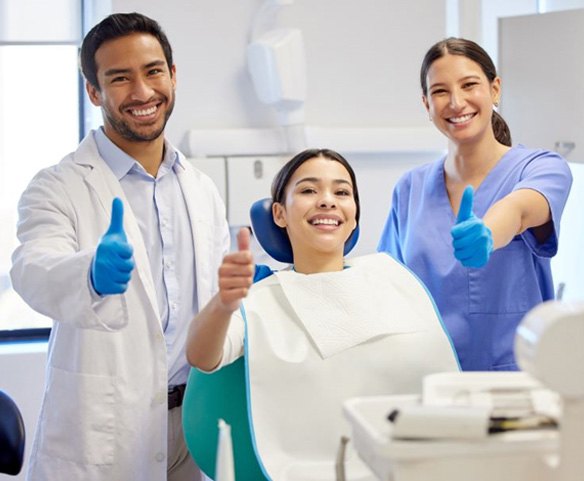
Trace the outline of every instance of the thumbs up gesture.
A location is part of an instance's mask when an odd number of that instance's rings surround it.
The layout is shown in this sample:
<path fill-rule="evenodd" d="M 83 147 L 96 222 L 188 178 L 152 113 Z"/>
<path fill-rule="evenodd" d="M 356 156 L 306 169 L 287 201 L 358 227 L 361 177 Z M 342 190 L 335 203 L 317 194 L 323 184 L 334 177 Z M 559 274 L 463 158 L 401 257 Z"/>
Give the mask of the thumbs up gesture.
<path fill-rule="evenodd" d="M 250 231 L 246 228 L 241 228 L 237 235 L 238 251 L 229 254 L 225 256 L 219 270 L 219 298 L 222 305 L 226 310 L 232 312 L 239 308 L 242 299 L 247 296 L 248 291 L 253 282 L 255 267 L 250 249 Z"/>
<path fill-rule="evenodd" d="M 456 223 L 451 230 L 455 258 L 460 261 L 463 266 L 477 268 L 482 267 L 488 262 L 490 255 L 493 250 L 493 240 L 491 230 L 484 224 L 483 220 L 474 215 L 473 210 L 473 198 L 474 192 L 472 186 L 468 185 L 465 189 L 461 201 Z"/>
<path fill-rule="evenodd" d="M 132 258 L 133 250 L 126 237 L 123 227 L 123 202 L 118 198 L 114 198 L 112 205 L 112 213 L 110 226 L 99 242 L 92 263 L 90 277 L 93 287 L 99 295 L 120 294 L 125 292 L 135 263 Z"/>

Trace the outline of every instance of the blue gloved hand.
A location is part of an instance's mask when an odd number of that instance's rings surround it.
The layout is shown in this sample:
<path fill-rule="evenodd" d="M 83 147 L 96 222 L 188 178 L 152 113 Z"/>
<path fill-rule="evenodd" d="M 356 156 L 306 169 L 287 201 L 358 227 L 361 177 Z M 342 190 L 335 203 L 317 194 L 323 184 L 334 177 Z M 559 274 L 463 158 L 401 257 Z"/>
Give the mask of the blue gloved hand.
<path fill-rule="evenodd" d="M 93 287 L 99 295 L 120 294 L 125 292 L 135 263 L 132 258 L 133 249 L 127 240 L 123 227 L 123 202 L 118 198 L 114 198 L 112 205 L 112 214 L 110 226 L 99 242 L 92 263 L 90 277 Z"/>
<path fill-rule="evenodd" d="M 461 262 L 463 266 L 477 268 L 482 267 L 488 262 L 490 255 L 493 250 L 493 240 L 491 230 L 484 224 L 483 220 L 474 215 L 473 210 L 473 189 L 470 185 L 465 188 L 461 201 L 456 224 L 451 230 L 455 258 Z"/>

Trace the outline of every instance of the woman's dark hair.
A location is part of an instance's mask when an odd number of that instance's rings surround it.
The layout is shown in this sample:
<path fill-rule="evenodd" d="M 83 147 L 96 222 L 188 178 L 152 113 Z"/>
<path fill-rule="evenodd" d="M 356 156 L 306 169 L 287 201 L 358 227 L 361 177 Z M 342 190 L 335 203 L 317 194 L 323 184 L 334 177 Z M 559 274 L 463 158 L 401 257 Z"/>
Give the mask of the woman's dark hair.
<path fill-rule="evenodd" d="M 423 60 L 420 73 L 420 79 L 423 95 L 428 96 L 427 75 L 429 70 L 433 62 L 447 54 L 464 56 L 478 64 L 489 81 L 492 82 L 497 76 L 496 68 L 492 60 L 486 51 L 476 43 L 467 39 L 450 37 L 434 44 L 427 52 Z M 511 146 L 512 142 L 510 130 L 503 118 L 496 111 L 492 111 L 492 125 L 495 137 L 498 142 L 507 146 Z"/>
<path fill-rule="evenodd" d="M 166 61 L 170 70 L 173 64 L 172 50 L 167 37 L 160 26 L 157 22 L 139 13 L 117 13 L 109 16 L 96 25 L 88 32 L 83 41 L 80 52 L 80 64 L 81 70 L 86 80 L 94 87 L 98 90 L 100 90 L 97 77 L 97 68 L 95 58 L 95 53 L 104 42 L 136 33 L 143 33 L 152 35 L 159 41 L 165 56 Z"/>
<path fill-rule="evenodd" d="M 356 221 L 358 225 L 360 214 L 360 202 L 355 173 L 346 159 L 338 153 L 329 149 L 308 149 L 301 152 L 296 155 L 284 165 L 276 175 L 271 186 L 272 201 L 284 204 L 287 186 L 291 178 L 295 172 L 302 164 L 311 159 L 319 157 L 338 162 L 345 167 L 349 174 L 352 184 L 353 196 L 356 206 Z"/>

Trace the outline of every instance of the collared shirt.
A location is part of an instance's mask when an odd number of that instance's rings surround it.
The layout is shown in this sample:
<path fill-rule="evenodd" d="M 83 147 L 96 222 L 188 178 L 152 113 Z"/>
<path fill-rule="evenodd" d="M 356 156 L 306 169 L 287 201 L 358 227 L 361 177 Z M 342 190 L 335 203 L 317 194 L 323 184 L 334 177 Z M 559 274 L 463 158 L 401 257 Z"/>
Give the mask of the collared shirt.
<path fill-rule="evenodd" d="M 176 172 L 182 168 L 178 152 L 166 141 L 165 146 L 165 153 L 156 177 L 146 172 L 142 165 L 123 151 L 107 138 L 102 127 L 95 132 L 95 140 L 100 154 L 119 181 L 139 226 L 148 255 L 158 304 L 161 323 L 164 333 L 167 351 L 169 386 L 185 383 L 190 370 L 184 352 L 188 327 L 191 320 L 198 310 L 195 273 L 195 260 L 192 229 L 183 193 Z"/>

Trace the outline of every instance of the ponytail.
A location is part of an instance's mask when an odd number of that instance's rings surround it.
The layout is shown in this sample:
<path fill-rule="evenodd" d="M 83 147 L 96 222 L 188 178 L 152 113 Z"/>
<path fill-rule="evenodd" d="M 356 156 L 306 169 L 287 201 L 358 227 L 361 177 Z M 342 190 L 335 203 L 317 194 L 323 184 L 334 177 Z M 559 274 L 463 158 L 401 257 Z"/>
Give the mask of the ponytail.
<path fill-rule="evenodd" d="M 492 116 L 492 126 L 495 137 L 498 142 L 504 145 L 511 147 L 512 143 L 511 133 L 509 128 L 507 124 L 500 114 L 493 109 Z"/>

